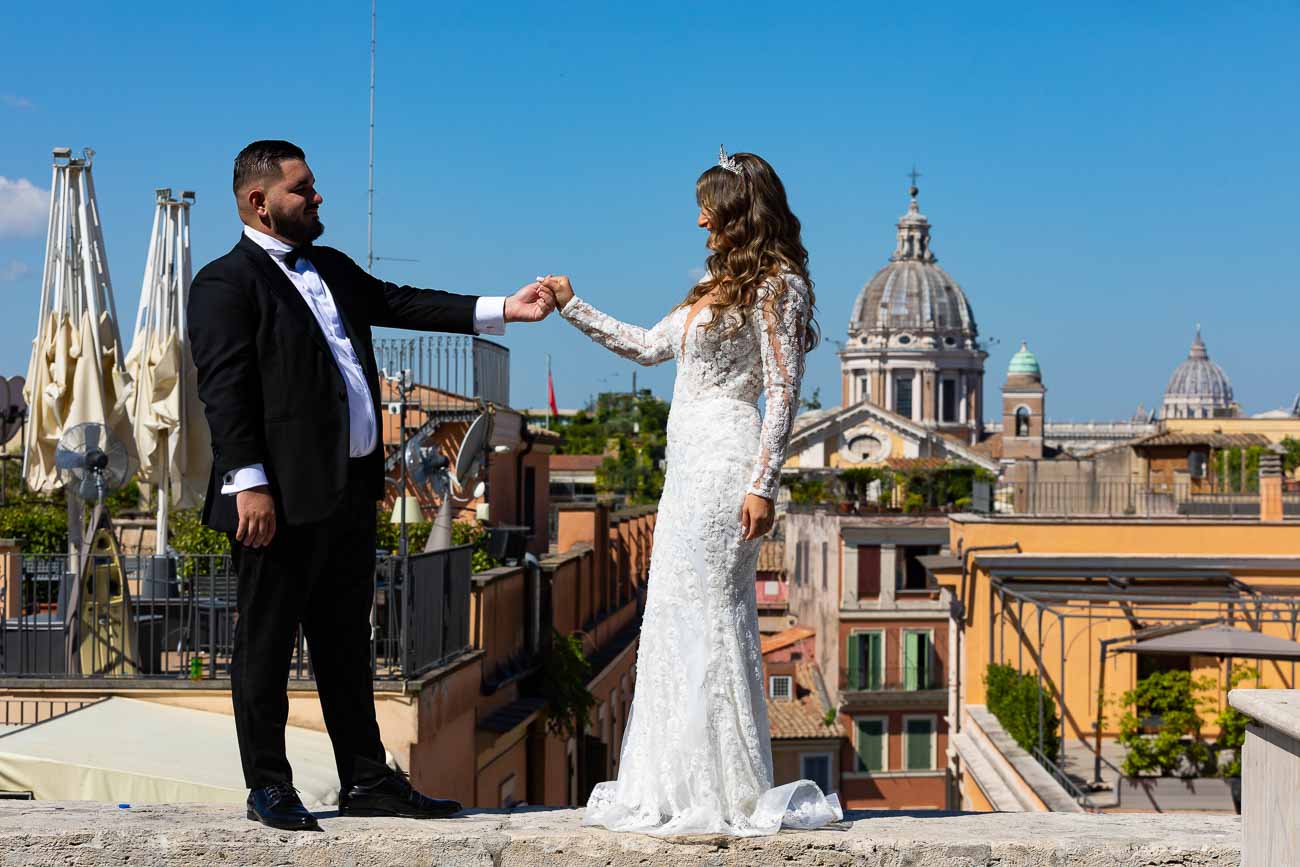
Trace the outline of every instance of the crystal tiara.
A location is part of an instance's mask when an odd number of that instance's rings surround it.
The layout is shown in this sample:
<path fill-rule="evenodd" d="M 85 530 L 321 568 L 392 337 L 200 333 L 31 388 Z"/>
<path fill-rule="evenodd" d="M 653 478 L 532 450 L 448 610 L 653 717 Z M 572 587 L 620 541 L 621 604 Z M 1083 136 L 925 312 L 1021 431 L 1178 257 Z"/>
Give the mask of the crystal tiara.
<path fill-rule="evenodd" d="M 727 154 L 724 146 L 720 145 L 719 161 L 718 165 L 730 172 L 737 175 L 741 174 L 740 164 L 732 157 Z"/>

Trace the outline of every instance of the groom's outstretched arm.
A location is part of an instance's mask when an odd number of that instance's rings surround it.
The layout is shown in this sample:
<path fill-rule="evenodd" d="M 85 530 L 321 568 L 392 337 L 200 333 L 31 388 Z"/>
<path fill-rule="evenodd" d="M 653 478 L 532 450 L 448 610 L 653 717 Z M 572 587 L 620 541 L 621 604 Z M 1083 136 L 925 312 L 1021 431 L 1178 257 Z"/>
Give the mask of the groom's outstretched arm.
<path fill-rule="evenodd" d="M 469 334 L 503 334 L 505 322 L 539 322 L 553 310 L 553 300 L 536 282 L 528 284 L 509 297 L 464 295 L 437 290 L 425 289 L 383 281 L 370 275 L 349 259 L 355 274 L 356 285 L 361 286 L 370 308 L 370 323 L 375 326 Z"/>

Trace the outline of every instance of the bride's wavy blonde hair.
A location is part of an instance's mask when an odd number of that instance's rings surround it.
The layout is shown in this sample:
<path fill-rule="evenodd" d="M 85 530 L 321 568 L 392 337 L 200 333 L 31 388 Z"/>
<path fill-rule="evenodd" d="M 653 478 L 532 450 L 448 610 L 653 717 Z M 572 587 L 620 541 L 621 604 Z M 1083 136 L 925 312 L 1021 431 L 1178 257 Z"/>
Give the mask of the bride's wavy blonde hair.
<path fill-rule="evenodd" d="M 808 268 L 809 255 L 801 240 L 801 223 L 790 209 L 783 183 L 769 163 L 753 153 L 732 154 L 740 173 L 733 172 L 718 165 L 707 169 L 696 182 L 696 201 L 710 218 L 709 248 L 713 251 L 706 261 L 707 276 L 688 293 L 681 306 L 690 306 L 712 291 L 717 296 L 709 305 L 713 316 L 701 326 L 706 329 L 740 317 L 726 315 L 750 309 L 757 303 L 760 286 L 771 280 L 777 288 L 770 302 L 775 305 L 788 289 L 779 275 L 785 270 L 801 277 L 808 287 L 810 313 L 803 337 L 804 351 L 810 351 L 819 343 L 819 330 L 812 313 L 816 301 Z"/>

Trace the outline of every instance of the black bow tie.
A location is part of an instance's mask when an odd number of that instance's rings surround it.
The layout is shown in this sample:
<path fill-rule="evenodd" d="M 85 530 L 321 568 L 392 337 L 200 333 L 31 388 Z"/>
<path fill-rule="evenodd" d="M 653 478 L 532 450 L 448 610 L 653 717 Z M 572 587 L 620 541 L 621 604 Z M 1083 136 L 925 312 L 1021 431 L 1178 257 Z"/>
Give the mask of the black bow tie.
<path fill-rule="evenodd" d="M 291 270 L 296 270 L 299 259 L 305 258 L 311 261 L 312 247 L 311 243 L 306 243 L 292 248 L 284 254 L 284 260 L 287 267 Z"/>

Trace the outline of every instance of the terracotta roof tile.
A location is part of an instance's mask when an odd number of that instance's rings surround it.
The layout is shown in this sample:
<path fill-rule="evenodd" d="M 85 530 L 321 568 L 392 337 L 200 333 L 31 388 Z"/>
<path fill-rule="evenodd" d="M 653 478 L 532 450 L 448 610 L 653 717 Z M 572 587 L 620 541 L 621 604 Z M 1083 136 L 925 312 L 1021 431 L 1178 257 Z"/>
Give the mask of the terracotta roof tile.
<path fill-rule="evenodd" d="M 816 631 L 808 626 L 795 626 L 772 636 L 762 639 L 761 646 L 761 653 L 766 654 L 790 645 L 815 635 Z"/>
<path fill-rule="evenodd" d="M 595 471 L 605 460 L 605 455 L 570 454 L 550 455 L 549 466 L 551 470 L 568 471 Z"/>
<path fill-rule="evenodd" d="M 770 734 L 773 739 L 823 739 L 844 737 L 845 733 L 837 717 L 831 725 L 826 725 L 825 720 L 827 709 L 822 702 L 814 682 L 816 671 L 812 664 L 804 664 L 797 667 L 795 676 L 796 698 L 792 700 L 767 700 Z"/>

